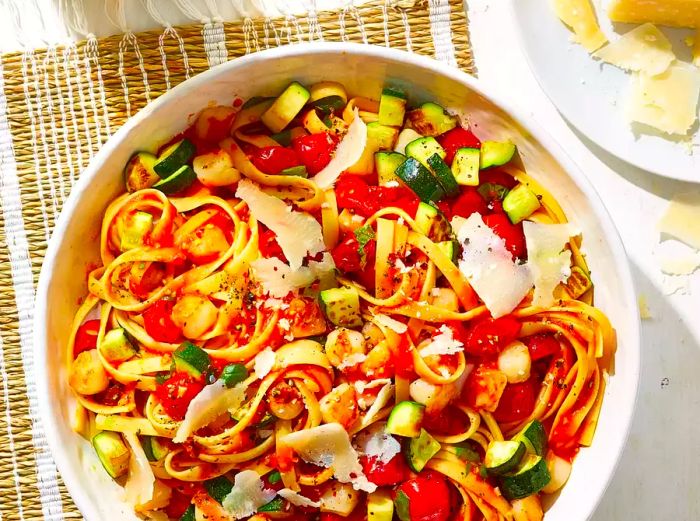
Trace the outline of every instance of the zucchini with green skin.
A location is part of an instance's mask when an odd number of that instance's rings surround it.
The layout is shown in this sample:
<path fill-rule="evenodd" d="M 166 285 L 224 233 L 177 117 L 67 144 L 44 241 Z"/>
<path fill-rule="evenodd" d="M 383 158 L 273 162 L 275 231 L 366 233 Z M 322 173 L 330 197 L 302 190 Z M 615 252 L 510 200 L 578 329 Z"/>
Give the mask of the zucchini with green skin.
<path fill-rule="evenodd" d="M 204 486 L 208 494 L 219 503 L 222 503 L 225 497 L 230 493 L 233 488 L 233 484 L 226 476 L 218 476 L 218 477 L 205 481 Z"/>
<path fill-rule="evenodd" d="M 375 168 L 378 177 L 379 185 L 385 185 L 390 182 L 399 180 L 395 173 L 396 169 L 407 159 L 404 155 L 397 152 L 377 152 L 374 157 L 375 159 Z"/>
<path fill-rule="evenodd" d="M 100 347 L 100 352 L 108 361 L 118 363 L 128 360 L 137 354 L 137 351 L 123 328 L 116 328 L 107 332 L 103 338 Z"/>
<path fill-rule="evenodd" d="M 225 365 L 221 373 L 220 378 L 223 381 L 227 388 L 231 388 L 245 380 L 249 374 L 247 369 L 244 364 L 236 363 Z"/>
<path fill-rule="evenodd" d="M 117 478 L 127 473 L 131 452 L 122 439 L 121 435 L 115 432 L 103 431 L 96 434 L 92 439 L 92 445 L 100 461 L 107 472 L 113 478 Z"/>
<path fill-rule="evenodd" d="M 417 160 L 409 156 L 406 161 L 397 168 L 395 174 L 410 188 L 414 191 L 423 202 L 428 202 L 439 201 L 445 194 L 444 190 L 432 173 Z"/>
<path fill-rule="evenodd" d="M 169 452 L 168 447 L 160 441 L 158 437 L 154 436 L 142 436 L 141 443 L 148 460 L 154 462 L 159 461 L 165 458 Z"/>
<path fill-rule="evenodd" d="M 368 495 L 367 508 L 367 521 L 392 521 L 394 510 L 394 504 L 389 493 L 383 490 L 378 490 Z"/>
<path fill-rule="evenodd" d="M 486 468 L 486 472 L 491 476 L 497 476 L 505 474 L 517 468 L 526 452 L 525 444 L 519 441 L 492 441 L 489 445 L 485 455 L 484 463 Z"/>
<path fill-rule="evenodd" d="M 378 119 L 379 123 L 383 125 L 402 127 L 405 114 L 405 110 L 407 102 L 406 95 L 402 92 L 398 90 L 390 88 L 384 88 L 381 95 L 380 100 Z"/>
<path fill-rule="evenodd" d="M 427 159 L 428 166 L 449 197 L 453 197 L 459 194 L 460 191 L 459 186 L 452 172 L 440 155 L 436 153 L 431 156 Z"/>
<path fill-rule="evenodd" d="M 542 456 L 546 453 L 547 447 L 547 435 L 543 425 L 539 420 L 533 420 L 521 429 L 521 431 L 512 439 L 518 441 L 522 441 L 525 445 L 529 453 Z"/>
<path fill-rule="evenodd" d="M 180 518 L 180 520 L 178 521 L 196 521 L 195 510 L 195 506 L 191 504 Z"/>
<path fill-rule="evenodd" d="M 411 521 L 410 510 L 410 501 L 408 497 L 402 490 L 398 490 L 395 497 L 394 502 L 396 513 L 400 521 Z"/>
<path fill-rule="evenodd" d="M 362 320 L 360 312 L 360 305 L 359 294 L 356 288 L 352 287 L 335 288 L 327 289 L 320 292 L 320 299 L 322 308 L 326 316 L 330 322 L 337 326 L 348 327 L 358 327 L 362 325 Z"/>
<path fill-rule="evenodd" d="M 200 377 L 210 366 L 210 360 L 208 354 L 201 348 L 189 342 L 185 342 L 173 352 L 173 359 L 175 367 L 177 371 L 185 372 L 196 378 Z"/>
<path fill-rule="evenodd" d="M 480 161 L 480 169 L 485 169 L 494 166 L 500 166 L 509 162 L 513 157 L 517 148 L 512 142 L 483 141 L 481 144 Z"/>
<path fill-rule="evenodd" d="M 477 148 L 469 148 L 465 147 L 457 150 L 454 157 L 451 167 L 452 172 L 458 184 L 464 186 L 479 186 L 480 150 Z"/>
<path fill-rule="evenodd" d="M 162 151 L 158 157 L 153 167 L 155 172 L 164 180 L 169 178 L 178 171 L 191 160 L 195 153 L 195 147 L 193 143 L 186 138 L 172 144 Z"/>
<path fill-rule="evenodd" d="M 341 111 L 346 106 L 346 101 L 341 96 L 335 95 L 331 95 L 317 100 L 310 103 L 310 106 L 314 108 L 322 114 L 327 115 Z"/>
<path fill-rule="evenodd" d="M 446 156 L 446 152 L 434 137 L 427 136 L 429 137 L 421 137 L 407 144 L 405 148 L 407 157 L 408 156 L 416 159 L 427 168 L 429 167 L 427 162 L 428 158 L 436 154 L 443 160 Z"/>
<path fill-rule="evenodd" d="M 446 241 L 450 238 L 451 230 L 451 226 L 444 214 L 436 207 L 428 203 L 420 202 L 416 214 L 415 221 L 417 230 L 424 234 L 432 240 L 438 242 Z"/>
<path fill-rule="evenodd" d="M 443 107 L 435 103 L 430 102 L 422 104 L 420 108 L 408 112 L 407 117 L 412 127 L 419 133 L 426 136 L 438 136 L 456 127 L 458 123 L 458 118 L 447 113 Z"/>
<path fill-rule="evenodd" d="M 296 117 L 310 98 L 310 94 L 307 89 L 297 82 L 292 82 L 262 115 L 260 119 L 273 133 L 279 133 Z"/>
<path fill-rule="evenodd" d="M 385 430 L 391 434 L 411 438 L 417 438 L 421 433 L 421 426 L 425 413 L 425 405 L 412 401 L 402 401 L 394 406 L 389 415 Z"/>
<path fill-rule="evenodd" d="M 409 440 L 404 446 L 404 456 L 410 468 L 416 472 L 421 472 L 430 459 L 441 449 L 440 443 L 428 433 L 425 429 L 421 428 L 418 436 Z"/>
<path fill-rule="evenodd" d="M 514 473 L 504 475 L 499 478 L 499 483 L 500 489 L 505 498 L 509 500 L 520 499 L 534 494 L 540 491 L 550 482 L 551 478 L 545 460 L 540 456 L 529 454 L 524 459 L 522 463 Z"/>
<path fill-rule="evenodd" d="M 508 193 L 504 198 L 502 204 L 504 210 L 513 224 L 517 224 L 539 209 L 541 205 L 538 196 L 524 184 L 519 184 L 512 189 Z"/>
<path fill-rule="evenodd" d="M 183 165 L 171 175 L 155 184 L 153 187 L 168 195 L 177 193 L 191 186 L 197 177 L 193 169 L 188 165 Z"/>
<path fill-rule="evenodd" d="M 147 152 L 137 152 L 128 161 L 124 171 L 124 178 L 127 191 L 131 193 L 143 189 L 150 188 L 160 180 L 160 176 L 154 171 L 154 166 L 157 159 L 154 155 Z"/>
<path fill-rule="evenodd" d="M 458 261 L 459 251 L 459 242 L 456 240 L 451 240 L 447 241 L 444 241 L 437 243 L 438 248 L 448 257 L 452 260 L 453 264 L 457 265 Z"/>
<path fill-rule="evenodd" d="M 304 165 L 300 165 L 288 168 L 281 171 L 279 175 L 290 176 L 296 176 L 306 178 L 308 178 L 308 171 Z"/>
<path fill-rule="evenodd" d="M 267 503 L 263 505 L 258 508 L 258 512 L 264 513 L 267 512 L 280 512 L 284 510 L 285 502 L 282 497 L 277 496 Z"/>

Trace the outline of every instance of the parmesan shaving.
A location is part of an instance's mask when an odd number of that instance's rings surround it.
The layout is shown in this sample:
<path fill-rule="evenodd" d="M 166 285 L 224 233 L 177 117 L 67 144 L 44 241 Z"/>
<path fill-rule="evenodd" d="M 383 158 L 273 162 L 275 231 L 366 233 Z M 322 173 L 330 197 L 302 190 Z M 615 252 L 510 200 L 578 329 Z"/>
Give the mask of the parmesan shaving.
<path fill-rule="evenodd" d="M 173 441 L 177 443 L 183 443 L 199 429 L 207 425 L 221 415 L 229 410 L 238 408 L 245 398 L 246 384 L 241 383 L 229 389 L 222 380 L 218 380 L 212 384 L 205 386 L 203 390 L 195 396 L 188 406 L 184 419 L 179 426 Z"/>
<path fill-rule="evenodd" d="M 375 458 L 380 462 L 385 464 L 392 460 L 395 456 L 401 452 L 401 445 L 397 439 L 385 431 L 386 422 L 376 422 L 366 429 L 362 431 L 356 436 L 355 445 L 361 454 L 371 458 Z"/>
<path fill-rule="evenodd" d="M 277 492 L 278 495 L 292 504 L 296 506 L 312 508 L 320 508 L 322 504 L 318 501 L 314 501 L 309 498 L 302 495 L 292 490 L 287 488 L 283 488 Z"/>
<path fill-rule="evenodd" d="M 463 343 L 453 338 L 453 330 L 443 324 L 439 329 L 440 333 L 432 338 L 430 342 L 419 350 L 420 357 L 425 357 L 433 355 L 449 355 L 458 353 L 463 351 Z"/>
<path fill-rule="evenodd" d="M 390 329 L 398 334 L 402 334 L 406 332 L 408 328 L 407 325 L 401 322 L 386 315 L 382 314 L 375 314 L 374 317 L 374 321 L 378 324 L 386 327 Z"/>
<path fill-rule="evenodd" d="M 381 410 L 389 404 L 394 395 L 394 385 L 390 383 L 386 383 L 379 392 L 376 398 L 369 409 L 363 417 L 360 422 L 363 427 L 369 425 L 375 421 Z"/>
<path fill-rule="evenodd" d="M 275 491 L 264 489 L 264 485 L 257 472 L 253 470 L 244 470 L 235 475 L 233 487 L 229 493 L 222 501 L 222 505 L 226 512 L 234 517 L 234 519 L 242 519 L 255 514 L 260 507 L 270 502 L 276 495 Z"/>
<path fill-rule="evenodd" d="M 351 367 L 353 367 L 365 361 L 367 357 L 364 353 L 353 353 L 346 356 L 337 367 L 338 370 L 342 371 Z"/>
<path fill-rule="evenodd" d="M 367 126 L 359 116 L 358 108 L 355 108 L 353 121 L 350 125 L 346 134 L 343 139 L 339 144 L 331 161 L 315 176 L 311 179 L 322 189 L 327 189 L 332 187 L 339 176 L 346 170 L 354 165 L 361 158 L 367 143 Z"/>
<path fill-rule="evenodd" d="M 660 233 L 668 235 L 681 241 L 697 250 L 700 250 L 700 191 L 680 193 L 672 199 L 664 214 L 658 224 L 658 228 Z"/>
<path fill-rule="evenodd" d="M 245 201 L 252 215 L 275 233 L 279 245 L 293 270 L 299 269 L 306 255 L 314 255 L 325 250 L 321 226 L 313 216 L 304 212 L 295 211 L 282 200 L 263 192 L 257 184 L 247 179 L 242 179 L 238 185 L 236 196 Z"/>
<path fill-rule="evenodd" d="M 334 476 L 340 483 L 351 483 L 355 490 L 362 490 L 370 493 L 375 491 L 377 487 L 367 479 L 359 462 L 358 455 L 352 446 L 347 432 L 339 423 L 330 423 L 319 426 L 294 432 L 284 436 L 280 439 L 285 445 L 293 449 L 304 461 L 326 468 L 332 467 Z"/>
<path fill-rule="evenodd" d="M 155 477 L 138 437 L 133 433 L 127 432 L 122 434 L 129 445 L 131 453 L 128 470 L 128 477 L 124 487 L 125 499 L 128 503 L 134 507 L 145 504 L 152 500 L 154 491 L 155 481 Z"/>
<path fill-rule="evenodd" d="M 671 44 L 661 31 L 652 24 L 647 23 L 637 27 L 626 33 L 619 39 L 607 45 L 593 54 L 593 56 L 618 67 L 630 71 L 642 71 L 647 74 L 653 76 L 664 73 L 675 59 Z"/>
<path fill-rule="evenodd" d="M 335 266 L 330 253 L 324 252 L 322 262 L 310 261 L 307 266 L 294 269 L 276 257 L 258 259 L 251 264 L 253 278 L 260 283 L 262 289 L 272 297 L 282 298 L 300 289 L 308 287 L 318 279 L 323 287 L 328 284 L 330 279 L 334 277 Z M 285 304 L 279 307 L 284 310 Z M 267 301 L 274 300 L 278 300 L 274 298 Z"/>
<path fill-rule="evenodd" d="M 272 349 L 268 347 L 256 355 L 254 362 L 254 371 L 256 375 L 259 379 L 262 379 L 269 374 L 273 367 L 275 363 L 275 354 Z"/>

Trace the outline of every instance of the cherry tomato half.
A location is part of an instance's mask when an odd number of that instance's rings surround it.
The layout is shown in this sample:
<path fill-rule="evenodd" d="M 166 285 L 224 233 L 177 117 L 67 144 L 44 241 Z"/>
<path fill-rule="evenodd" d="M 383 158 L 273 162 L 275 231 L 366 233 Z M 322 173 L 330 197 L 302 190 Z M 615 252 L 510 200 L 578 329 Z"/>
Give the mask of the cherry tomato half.
<path fill-rule="evenodd" d="M 199 392 L 206 386 L 202 380 L 196 380 L 191 376 L 183 372 L 176 372 L 161 384 L 157 384 L 155 394 L 156 397 L 167 413 L 174 420 L 183 420 L 189 404 Z"/>
<path fill-rule="evenodd" d="M 365 474 L 369 480 L 379 486 L 383 486 L 394 485 L 405 480 L 409 473 L 409 470 L 405 462 L 404 456 L 399 453 L 393 457 L 390 461 L 383 463 L 376 457 L 361 456 L 360 460 Z"/>
<path fill-rule="evenodd" d="M 280 146 L 271 146 L 258 149 L 250 156 L 251 161 L 258 169 L 267 174 L 274 175 L 286 169 L 302 164 L 294 150 Z"/>
<path fill-rule="evenodd" d="M 447 481 L 441 474 L 431 471 L 423 471 L 414 478 L 402 483 L 397 490 L 395 496 L 395 501 L 397 513 L 401 521 L 446 521 L 450 517 L 451 505 L 450 499 L 451 495 Z"/>
<path fill-rule="evenodd" d="M 74 357 L 75 357 L 82 352 L 91 350 L 96 348 L 97 338 L 100 326 L 100 320 L 89 320 L 82 324 L 79 328 L 76 334 L 73 350 Z"/>
<path fill-rule="evenodd" d="M 172 320 L 171 315 L 175 302 L 172 300 L 162 299 L 157 301 L 143 312 L 145 331 L 154 339 L 160 342 L 177 343 L 181 338 L 181 331 Z"/>
<path fill-rule="evenodd" d="M 469 130 L 458 126 L 451 130 L 441 135 L 437 139 L 446 152 L 445 162 L 449 165 L 451 165 L 457 151 L 461 148 L 480 148 L 481 144 L 480 140 Z"/>
<path fill-rule="evenodd" d="M 528 347 L 530 354 L 530 356 L 533 361 L 541 359 L 560 352 L 562 347 L 552 334 L 540 333 L 523 339 L 523 341 Z"/>
<path fill-rule="evenodd" d="M 292 145 L 297 156 L 310 175 L 314 175 L 321 171 L 330 161 L 337 142 L 327 133 L 318 133 L 301 136 L 293 140 Z"/>
<path fill-rule="evenodd" d="M 488 213 L 487 203 L 474 187 L 462 187 L 460 195 L 453 201 L 442 201 L 437 205 L 445 214 L 448 219 L 457 216 L 469 218 L 472 213 L 478 213 L 482 215 Z"/>
<path fill-rule="evenodd" d="M 465 351 L 474 356 L 486 357 L 498 355 L 501 349 L 517 338 L 521 328 L 520 322 L 511 316 L 505 316 L 496 319 L 488 318 L 479 321 L 471 325 L 466 335 L 465 347 Z"/>
<path fill-rule="evenodd" d="M 512 224 L 506 214 L 494 213 L 483 217 L 485 224 L 491 228 L 495 234 L 502 238 L 505 242 L 506 248 L 512 253 L 515 258 L 521 259 L 525 259 L 527 255 L 526 244 L 523 230 L 522 223 Z"/>
<path fill-rule="evenodd" d="M 493 414 L 497 421 L 506 423 L 520 421 L 528 417 L 534 408 L 536 396 L 535 383 L 532 378 L 524 382 L 506 385 L 496 410 Z"/>

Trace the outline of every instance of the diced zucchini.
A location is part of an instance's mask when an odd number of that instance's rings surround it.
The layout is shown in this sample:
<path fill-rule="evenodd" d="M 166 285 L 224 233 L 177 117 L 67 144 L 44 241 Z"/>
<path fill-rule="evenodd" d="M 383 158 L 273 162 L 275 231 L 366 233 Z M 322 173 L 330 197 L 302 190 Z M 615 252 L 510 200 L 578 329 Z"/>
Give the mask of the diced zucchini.
<path fill-rule="evenodd" d="M 510 190 L 503 200 L 503 208 L 512 223 L 516 224 L 528 217 L 540 207 L 540 201 L 537 195 L 524 184 L 519 184 Z"/>
<path fill-rule="evenodd" d="M 258 508 L 258 512 L 280 512 L 284 509 L 285 505 L 285 500 L 281 497 L 277 496 L 267 503 Z"/>
<path fill-rule="evenodd" d="M 458 123 L 458 118 L 447 113 L 443 107 L 435 103 L 430 102 L 422 105 L 420 108 L 410 111 L 407 116 L 413 128 L 422 135 L 429 136 L 438 136 L 456 127 Z"/>
<path fill-rule="evenodd" d="M 449 239 L 451 231 L 451 226 L 442 212 L 436 207 L 427 203 L 421 202 L 418 207 L 415 219 L 417 229 L 432 240 L 437 242 L 441 242 Z"/>
<path fill-rule="evenodd" d="M 543 424 L 537 420 L 532 420 L 512 439 L 516 441 L 522 441 L 525 445 L 528 452 L 539 456 L 543 456 L 547 449 L 547 436 Z"/>
<path fill-rule="evenodd" d="M 185 342 L 175 350 L 173 354 L 173 358 L 176 370 L 186 372 L 194 377 L 199 377 L 210 367 L 210 360 L 208 354 L 201 348 L 189 342 Z"/>
<path fill-rule="evenodd" d="M 282 479 L 281 474 L 278 470 L 274 470 L 269 473 L 267 477 L 267 481 L 272 485 L 279 483 Z"/>
<path fill-rule="evenodd" d="M 100 345 L 100 351 L 105 358 L 111 362 L 119 363 L 127 360 L 135 356 L 137 352 L 134 346 L 128 337 L 124 328 L 115 328 L 106 333 Z"/>
<path fill-rule="evenodd" d="M 386 432 L 396 435 L 411 438 L 417 438 L 421 433 L 421 426 L 425 412 L 425 405 L 412 401 L 403 401 L 394 406 L 388 417 L 386 428 Z"/>
<path fill-rule="evenodd" d="M 491 441 L 486 452 L 484 463 L 488 474 L 492 476 L 496 476 L 505 474 L 515 469 L 520 463 L 526 452 L 524 443 L 517 441 Z"/>
<path fill-rule="evenodd" d="M 146 212 L 138 211 L 131 215 L 124 220 L 120 230 L 120 249 L 124 251 L 143 246 L 143 241 L 146 235 L 152 230 L 153 224 L 153 218 L 151 214 Z"/>
<path fill-rule="evenodd" d="M 521 465 L 515 473 L 505 475 L 500 477 L 499 482 L 501 491 L 507 500 L 520 499 L 529 496 L 538 492 L 548 484 L 551 478 L 545 461 L 542 457 L 530 454 L 525 457 Z"/>
<path fill-rule="evenodd" d="M 509 142 L 483 141 L 481 145 L 480 162 L 480 168 L 485 169 L 494 166 L 500 166 L 509 162 L 514 156 L 516 149 L 515 145 Z"/>
<path fill-rule="evenodd" d="M 184 513 L 181 517 L 179 521 L 196 521 L 195 508 L 196 507 L 192 504 L 191 504 Z"/>
<path fill-rule="evenodd" d="M 297 82 L 292 82 L 262 115 L 260 120 L 274 133 L 281 132 L 297 115 L 302 109 L 309 99 L 310 95 L 309 91 Z"/>
<path fill-rule="evenodd" d="M 325 489 L 320 498 L 320 511 L 337 514 L 343 517 L 347 517 L 355 509 L 359 502 L 361 493 L 355 490 L 351 484 L 337 482 L 333 481 L 329 487 Z"/>
<path fill-rule="evenodd" d="M 394 151 L 406 155 L 405 149 L 408 144 L 424 136 L 417 133 L 414 129 L 406 128 L 400 132 L 396 143 L 394 147 Z"/>
<path fill-rule="evenodd" d="M 459 148 L 455 154 L 451 168 L 454 176 L 459 185 L 468 186 L 479 186 L 480 150 L 477 148 Z"/>
<path fill-rule="evenodd" d="M 501 201 L 505 198 L 509 191 L 507 187 L 496 183 L 486 182 L 481 184 L 477 190 L 482 197 L 488 202 L 495 200 Z"/>
<path fill-rule="evenodd" d="M 138 152 L 132 156 L 125 167 L 124 174 L 126 188 L 128 192 L 132 192 L 151 187 L 158 182 L 160 178 L 153 168 L 157 159 L 154 155 L 147 152 Z"/>
<path fill-rule="evenodd" d="M 231 130 L 232 135 L 239 129 L 247 125 L 258 122 L 263 113 L 271 106 L 274 101 L 274 98 L 262 97 L 253 97 L 245 103 L 235 117 Z"/>
<path fill-rule="evenodd" d="M 446 157 L 446 152 L 442 146 L 437 141 L 434 137 L 421 137 L 406 145 L 406 156 L 416 158 L 421 164 L 427 168 L 429 168 L 428 161 L 427 163 L 428 158 L 435 154 L 439 155 L 442 160 Z"/>
<path fill-rule="evenodd" d="M 403 491 L 399 489 L 396 493 L 394 501 L 395 510 L 398 517 L 400 521 L 411 521 L 410 508 L 410 501 L 407 495 Z"/>
<path fill-rule="evenodd" d="M 141 438 L 141 443 L 148 460 L 153 462 L 161 460 L 165 458 L 169 451 L 168 446 L 161 442 L 159 438 L 155 436 L 145 436 Z"/>
<path fill-rule="evenodd" d="M 392 150 L 395 142 L 398 136 L 398 130 L 389 126 L 383 125 L 378 122 L 372 122 L 367 124 L 367 130 L 368 146 L 377 150 Z"/>
<path fill-rule="evenodd" d="M 577 299 L 593 287 L 592 281 L 587 273 L 583 269 L 578 266 L 573 266 L 571 269 L 571 274 L 566 283 L 566 287 L 572 298 Z"/>
<path fill-rule="evenodd" d="M 414 191 L 423 202 L 439 201 L 445 195 L 445 191 L 430 171 L 417 160 L 410 157 L 396 169 L 396 175 L 410 188 Z"/>
<path fill-rule="evenodd" d="M 409 466 L 414 472 L 421 472 L 427 463 L 441 448 L 440 443 L 431 436 L 426 430 L 421 428 L 419 436 L 411 439 L 404 447 L 404 455 Z"/>
<path fill-rule="evenodd" d="M 427 159 L 428 166 L 449 197 L 453 197 L 459 194 L 460 190 L 455 178 L 450 169 L 439 154 L 435 153 Z"/>
<path fill-rule="evenodd" d="M 479 463 L 481 459 L 479 455 L 472 442 L 466 441 L 453 446 L 455 453 L 457 457 L 464 461 L 468 461 L 474 463 Z"/>
<path fill-rule="evenodd" d="M 341 111 L 346 105 L 346 101 L 341 97 L 337 95 L 332 95 L 317 100 L 312 102 L 310 105 L 324 115 L 327 115 Z"/>
<path fill-rule="evenodd" d="M 190 161 L 195 152 L 195 147 L 193 143 L 187 139 L 182 139 L 166 148 L 158 157 L 153 167 L 155 172 L 164 180 L 168 179 Z"/>
<path fill-rule="evenodd" d="M 320 299 L 323 310 L 330 322 L 337 326 L 348 327 L 358 327 L 362 325 L 359 295 L 356 288 L 352 287 L 338 287 L 324 290 L 320 292 Z"/>
<path fill-rule="evenodd" d="M 264 102 L 269 102 L 270 105 L 274 100 L 274 98 L 261 96 L 253 96 L 244 102 L 241 107 L 241 111 L 248 109 L 254 106 L 258 106 Z"/>
<path fill-rule="evenodd" d="M 296 176 L 306 178 L 308 178 L 308 173 L 306 167 L 303 165 L 296 166 L 285 169 L 280 172 L 280 175 L 292 176 Z"/>
<path fill-rule="evenodd" d="M 221 372 L 220 379 L 225 383 L 226 387 L 231 388 L 237 384 L 244 381 L 249 375 L 248 371 L 244 364 L 238 363 L 233 363 L 225 366 Z"/>
<path fill-rule="evenodd" d="M 113 478 L 117 478 L 125 474 L 128 469 L 129 461 L 131 453 L 119 434 L 115 432 L 102 431 L 95 435 L 92 439 L 92 444 L 103 466 L 109 475 Z"/>
<path fill-rule="evenodd" d="M 403 123 L 407 101 L 406 96 L 403 92 L 389 88 L 384 88 L 380 99 L 379 116 L 379 123 L 385 125 L 401 127 Z"/>
<path fill-rule="evenodd" d="M 226 477 L 222 475 L 204 482 L 204 486 L 208 494 L 219 503 L 222 503 L 223 499 L 230 493 L 233 487 L 233 483 Z"/>
<path fill-rule="evenodd" d="M 188 165 L 183 165 L 169 177 L 160 181 L 152 187 L 161 191 L 166 194 L 173 194 L 181 191 L 189 187 L 196 179 L 196 174 L 192 168 Z"/>
<path fill-rule="evenodd" d="M 367 508 L 367 521 L 392 521 L 394 510 L 394 505 L 390 493 L 384 490 L 378 490 L 368 495 Z"/>
<path fill-rule="evenodd" d="M 396 169 L 405 161 L 406 157 L 402 154 L 395 152 L 377 152 L 374 157 L 375 163 L 375 169 L 378 176 L 379 185 L 385 185 L 390 182 L 399 180 L 395 173 Z"/>
<path fill-rule="evenodd" d="M 437 244 L 438 248 L 456 265 L 458 261 L 459 247 L 459 242 L 455 240 L 450 240 L 448 241 L 442 241 Z"/>

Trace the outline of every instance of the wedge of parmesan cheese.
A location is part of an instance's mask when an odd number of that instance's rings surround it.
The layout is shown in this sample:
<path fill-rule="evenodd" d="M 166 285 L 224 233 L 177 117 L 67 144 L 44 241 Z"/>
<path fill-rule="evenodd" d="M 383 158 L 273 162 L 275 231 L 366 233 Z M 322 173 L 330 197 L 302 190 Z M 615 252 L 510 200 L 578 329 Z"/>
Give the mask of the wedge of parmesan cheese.
<path fill-rule="evenodd" d="M 367 479 L 360 464 L 356 450 L 352 447 L 348 434 L 344 428 L 338 423 L 328 423 L 320 426 L 291 433 L 282 438 L 283 443 L 294 450 L 304 461 L 326 468 L 333 468 L 334 477 L 341 483 L 351 483 L 354 489 L 373 493 L 377 487 Z"/>
<path fill-rule="evenodd" d="M 227 496 L 223 499 L 222 504 L 225 511 L 235 519 L 242 519 L 255 514 L 260 507 L 268 503 L 275 497 L 276 493 L 274 490 L 265 489 L 264 485 L 257 472 L 253 470 L 244 470 L 235 475 L 233 487 Z"/>
<path fill-rule="evenodd" d="M 128 432 L 122 433 L 129 446 L 131 451 L 128 469 L 128 477 L 124 489 L 126 502 L 135 507 L 145 504 L 152 500 L 154 491 L 155 477 L 152 469 L 146 456 L 143 448 L 136 434 Z"/>
<path fill-rule="evenodd" d="M 305 212 L 295 211 L 282 200 L 263 192 L 257 184 L 247 179 L 242 179 L 238 185 L 236 196 L 246 202 L 251 213 L 256 219 L 264 224 L 276 234 L 278 243 L 293 270 L 300 268 L 304 259 L 308 255 L 314 255 L 325 250 L 321 226 L 313 216 Z"/>
<path fill-rule="evenodd" d="M 681 193 L 673 198 L 659 222 L 658 225 L 659 232 L 679 240 L 697 250 L 700 250 L 700 193 L 699 191 Z"/>
<path fill-rule="evenodd" d="M 608 8 L 608 16 L 613 21 L 627 23 L 642 23 L 649 22 L 661 25 L 680 27 L 689 27 L 700 28 L 700 0 L 612 0 Z"/>
<path fill-rule="evenodd" d="M 606 43 L 607 39 L 601 30 L 596 19 L 595 13 L 589 0 L 553 0 L 553 4 L 555 12 L 562 22 L 572 29 L 574 33 L 574 40 L 582 45 L 587 51 L 592 53 Z"/>
<path fill-rule="evenodd" d="M 659 75 L 653 76 L 642 73 L 635 74 L 632 79 L 631 90 L 626 109 L 626 114 L 629 120 L 650 126 L 668 134 L 686 135 L 696 120 L 697 114 L 698 98 L 700 94 L 700 70 L 692 65 L 682 62 L 678 62 L 671 65 L 666 71 Z"/>
<path fill-rule="evenodd" d="M 658 28 L 648 23 L 637 27 L 626 33 L 619 39 L 610 43 L 593 54 L 594 57 L 628 71 L 641 71 L 651 76 L 660 74 L 667 70 L 675 58 L 670 42 Z"/>
<path fill-rule="evenodd" d="M 474 212 L 467 220 L 456 216 L 452 221 L 452 225 L 463 248 L 462 256 L 459 262 L 459 268 L 469 281 L 472 287 L 491 313 L 494 318 L 510 313 L 522 300 L 527 294 L 532 286 L 532 279 L 527 266 L 518 264 L 513 261 L 512 254 L 508 251 L 502 238 L 497 235 L 484 223 L 480 214 Z"/>
<path fill-rule="evenodd" d="M 565 282 L 571 274 L 571 252 L 565 248 L 571 237 L 577 233 L 570 224 L 543 224 L 526 221 L 522 224 L 526 241 L 528 256 L 528 265 L 533 278 L 535 288 L 532 302 L 534 306 L 548 307 L 554 303 L 554 290 L 560 282 Z"/>

